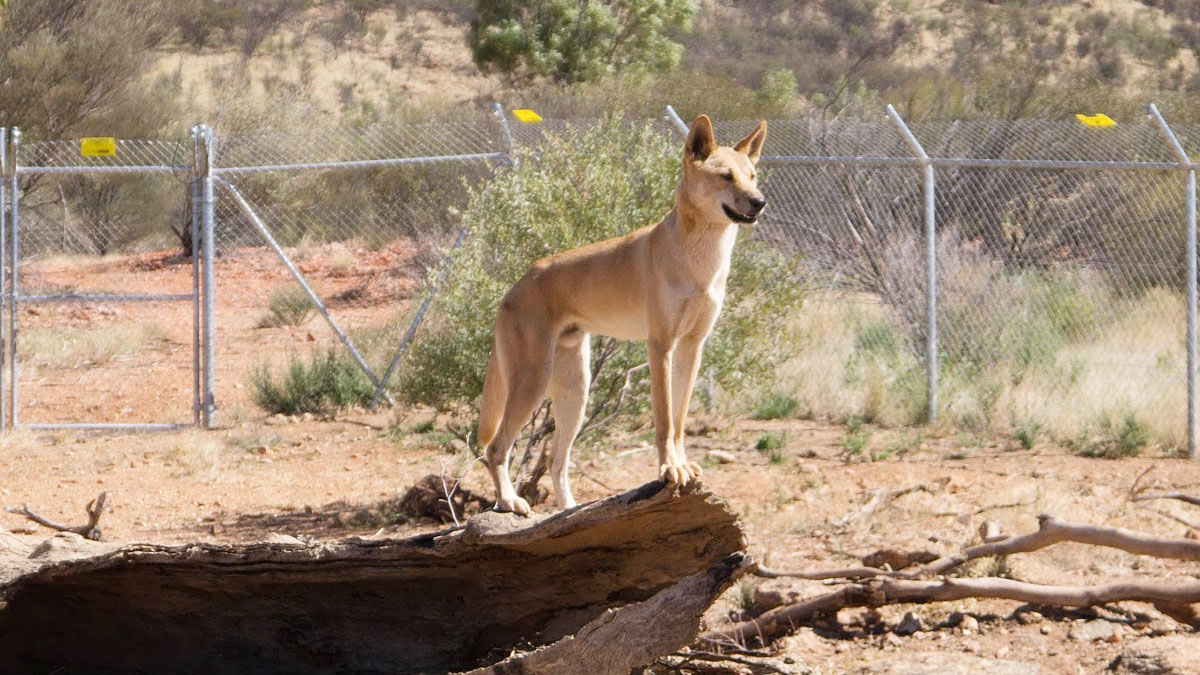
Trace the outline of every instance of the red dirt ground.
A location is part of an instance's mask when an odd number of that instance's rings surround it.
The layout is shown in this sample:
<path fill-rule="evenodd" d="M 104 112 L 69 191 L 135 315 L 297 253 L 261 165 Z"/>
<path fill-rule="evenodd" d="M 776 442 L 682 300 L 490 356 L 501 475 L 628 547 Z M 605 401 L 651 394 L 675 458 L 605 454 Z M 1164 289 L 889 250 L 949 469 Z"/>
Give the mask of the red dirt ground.
<path fill-rule="evenodd" d="M 290 283 L 285 270 L 263 251 L 246 250 L 218 261 L 218 430 L 143 434 L 18 430 L 0 444 L 0 505 L 27 505 L 54 520 L 79 523 L 88 500 L 107 490 L 110 508 L 101 523 L 108 540 L 173 542 L 255 540 L 274 532 L 321 539 L 384 532 L 402 534 L 441 527 L 429 521 L 393 524 L 394 500 L 426 474 L 464 470 L 464 486 L 487 495 L 487 473 L 478 463 L 466 464 L 438 418 L 433 431 L 416 431 L 433 413 L 420 410 L 353 412 L 335 421 L 270 419 L 251 405 L 245 378 L 256 364 L 333 342 L 316 317 L 300 328 L 257 328 L 274 288 Z M 972 542 L 983 519 L 996 520 L 1008 532 L 1031 531 L 1040 512 L 1082 522 L 1127 527 L 1166 536 L 1197 536 L 1182 520 L 1200 523 L 1200 509 L 1177 502 L 1130 503 L 1127 492 L 1140 472 L 1155 466 L 1148 479 L 1161 486 L 1200 495 L 1200 463 L 1165 458 L 1085 459 L 1050 444 L 1023 450 L 1002 439 L 967 437 L 945 429 L 869 429 L 868 450 L 891 447 L 891 457 L 875 462 L 845 455 L 843 427 L 815 420 L 758 421 L 709 416 L 697 419 L 688 441 L 692 459 L 703 460 L 710 449 L 733 453 L 732 464 L 706 460 L 705 483 L 742 516 L 754 556 L 779 570 L 842 567 L 883 547 L 946 553 Z M 1084 612 L 1043 610 L 1044 618 L 1021 624 L 1013 614 L 1019 605 L 1004 601 L 962 601 L 884 609 L 880 614 L 844 610 L 836 619 L 800 629 L 780 644 L 787 655 L 825 673 L 842 672 L 907 653 L 941 651 L 1040 664 L 1044 673 L 1099 673 L 1136 636 L 1186 630 L 1146 605 L 1131 603 Z M 143 306 L 25 306 L 20 322 L 26 335 L 61 331 L 65 335 L 121 324 L 159 324 L 137 348 L 96 365 L 80 360 L 22 370 L 22 421 L 190 421 L 190 304 Z M 400 246 L 373 252 L 329 245 L 297 255 L 325 298 L 352 290 L 353 300 L 332 303 L 337 316 L 352 328 L 386 324 L 403 314 L 414 291 L 413 251 Z M 970 571 L 1044 583 L 1098 583 L 1123 579 L 1195 581 L 1198 566 L 1065 543 L 1037 553 L 1010 556 L 1002 568 L 984 560 Z M 50 261 L 31 267 L 39 288 L 133 292 L 188 292 L 191 267 L 162 253 L 96 261 Z M 579 449 L 572 477 L 581 502 L 635 487 L 655 477 L 646 419 L 604 443 Z M 844 529 L 830 524 L 862 507 L 870 490 L 914 484 L 929 486 Z M 1098 615 L 1119 627 L 1110 639 L 1086 643 L 1066 638 L 1071 628 Z M 771 590 L 808 596 L 829 590 L 823 583 L 770 581 L 758 585 L 762 598 Z M 710 621 L 740 609 L 755 591 L 748 581 L 731 591 L 710 613 Z M 907 610 L 921 617 L 930 628 L 905 638 L 890 632 Z M 775 458 L 754 448 L 757 439 L 774 431 L 787 439 Z M 0 528 L 49 534 L 15 515 L 0 512 Z M 977 619 L 978 627 L 959 624 L 959 613 Z"/>

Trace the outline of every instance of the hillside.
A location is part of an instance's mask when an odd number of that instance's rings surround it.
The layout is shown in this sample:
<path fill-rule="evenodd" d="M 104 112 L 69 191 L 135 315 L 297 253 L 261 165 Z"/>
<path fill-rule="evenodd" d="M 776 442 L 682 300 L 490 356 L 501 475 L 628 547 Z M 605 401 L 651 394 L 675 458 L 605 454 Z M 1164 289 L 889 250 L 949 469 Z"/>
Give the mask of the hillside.
<path fill-rule="evenodd" d="M 1021 110 L 1010 107 L 1010 90 L 1037 87 L 1087 91 L 1086 98 L 1188 93 L 1198 88 L 1196 52 L 1200 47 L 1200 3 L 1126 0 L 987 2 L 976 0 L 820 0 L 816 2 L 703 0 L 692 32 L 677 37 L 685 47 L 684 73 L 667 80 L 721 79 L 720 86 L 747 98 L 762 86 L 768 73 L 787 71 L 795 77 L 795 89 L 784 86 L 784 108 L 823 103 L 847 92 L 880 92 L 885 98 L 917 106 L 914 114 L 1036 116 L 1045 113 L 1034 100 Z M 419 1 L 375 2 L 373 11 L 351 11 L 362 2 L 326 0 L 286 18 L 246 58 L 231 27 L 223 38 L 216 29 L 201 48 L 179 36 L 159 48 L 154 73 L 175 80 L 192 111 L 204 114 L 217 102 L 249 92 L 292 97 L 328 115 L 368 119 L 411 111 L 413 107 L 476 105 L 494 99 L 542 101 L 563 96 L 563 88 L 543 86 L 516 92 L 498 76 L 482 74 L 473 63 L 466 38 L 474 4 L 464 0 L 443 5 Z M 942 100 L 963 83 L 976 84 L 953 101 Z M 687 88 L 677 83 L 659 88 L 686 93 Z"/>

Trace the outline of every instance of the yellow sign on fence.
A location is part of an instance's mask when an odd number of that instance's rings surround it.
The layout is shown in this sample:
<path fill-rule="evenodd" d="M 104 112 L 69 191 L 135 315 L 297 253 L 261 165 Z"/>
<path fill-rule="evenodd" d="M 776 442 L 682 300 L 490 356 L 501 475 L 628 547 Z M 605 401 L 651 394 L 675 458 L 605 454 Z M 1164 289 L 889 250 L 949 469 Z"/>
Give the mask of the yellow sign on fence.
<path fill-rule="evenodd" d="M 1116 126 L 1117 122 L 1101 112 L 1091 116 L 1080 114 L 1076 114 L 1077 120 L 1086 126 L 1097 128 Z"/>
<path fill-rule="evenodd" d="M 517 109 L 512 111 L 514 116 L 520 121 L 524 123 L 531 124 L 537 123 L 542 121 L 542 117 L 534 111 L 529 109 Z"/>
<path fill-rule="evenodd" d="M 80 151 L 82 156 L 87 157 L 103 157 L 114 156 L 116 152 L 116 139 L 113 137 L 90 137 L 81 139 Z"/>

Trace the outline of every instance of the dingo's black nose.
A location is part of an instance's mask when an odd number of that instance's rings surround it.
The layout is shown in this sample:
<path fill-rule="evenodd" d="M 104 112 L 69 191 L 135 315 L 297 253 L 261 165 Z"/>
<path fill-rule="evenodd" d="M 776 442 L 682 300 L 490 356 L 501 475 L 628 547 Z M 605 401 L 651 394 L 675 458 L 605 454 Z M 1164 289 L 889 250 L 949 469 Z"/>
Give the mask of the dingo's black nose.
<path fill-rule="evenodd" d="M 757 211 L 761 211 L 765 207 L 766 199 L 762 197 L 754 198 L 749 200 L 749 204 Z"/>

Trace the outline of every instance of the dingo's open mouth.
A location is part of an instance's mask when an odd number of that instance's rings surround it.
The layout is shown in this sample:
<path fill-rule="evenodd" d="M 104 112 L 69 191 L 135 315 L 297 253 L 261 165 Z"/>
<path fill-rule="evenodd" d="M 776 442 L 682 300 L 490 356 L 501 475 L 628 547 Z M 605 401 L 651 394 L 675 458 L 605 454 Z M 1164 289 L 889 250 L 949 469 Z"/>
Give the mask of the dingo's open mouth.
<path fill-rule="evenodd" d="M 725 214 L 731 219 L 736 222 L 750 224 L 756 222 L 757 216 L 747 216 L 735 211 L 728 206 L 723 204 L 722 206 Z"/>

